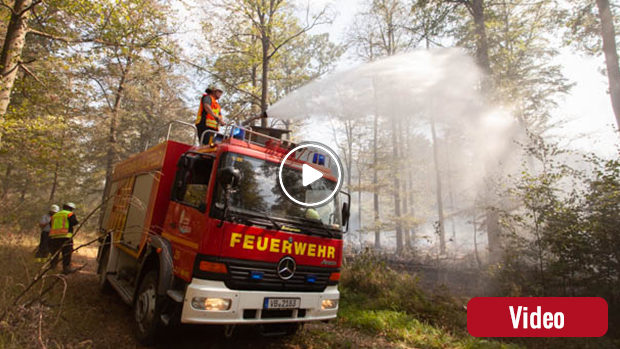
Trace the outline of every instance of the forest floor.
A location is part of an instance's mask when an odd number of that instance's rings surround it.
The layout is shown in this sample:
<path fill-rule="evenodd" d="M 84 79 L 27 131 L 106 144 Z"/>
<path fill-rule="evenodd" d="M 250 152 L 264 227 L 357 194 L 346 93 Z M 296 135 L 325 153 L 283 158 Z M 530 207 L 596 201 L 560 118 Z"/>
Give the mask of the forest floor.
<path fill-rule="evenodd" d="M 80 270 L 68 276 L 57 275 L 60 268 L 48 274 L 47 282 L 58 277 L 63 280 L 45 297 L 41 305 L 15 308 L 0 325 L 0 348 L 44 347 L 49 348 L 140 348 L 133 336 L 134 327 L 132 310 L 116 294 L 106 295 L 100 293 L 97 285 L 96 262 L 97 247 L 88 245 L 73 254 L 73 267 L 85 266 Z M 162 342 L 158 343 L 157 348 L 358 348 L 401 348 L 405 346 L 389 341 L 384 336 L 376 336 L 350 328 L 340 326 L 337 322 L 307 324 L 297 335 L 288 337 L 262 337 L 254 327 L 239 327 L 231 339 L 224 338 L 222 327 L 185 326 L 170 333 Z M 41 266 L 32 259 L 36 241 L 32 238 L 5 238 L 0 239 L 0 261 L 3 271 L 0 281 L 0 312 L 4 311 L 15 295 L 20 293 Z M 38 286 L 18 303 L 23 304 L 38 294 L 42 287 Z"/>
<path fill-rule="evenodd" d="M 36 299 L 45 286 L 38 285 L 18 302 L 18 306 L 9 307 L 16 295 L 20 293 L 40 268 L 33 258 L 36 240 L 31 237 L 1 235 L 0 240 L 0 263 L 4 272 L 0 276 L 0 315 L 6 308 L 11 310 L 0 322 L 0 348 L 140 348 L 133 336 L 134 327 L 131 309 L 116 294 L 106 295 L 100 293 L 97 285 L 96 262 L 97 249 L 95 245 L 82 248 L 74 254 L 73 265 L 84 267 L 76 273 L 66 276 L 50 272 L 44 281 L 48 285 L 54 280 L 60 280 L 51 292 L 28 306 L 22 306 L 31 300 Z M 465 333 L 456 333 L 421 322 L 407 314 L 394 311 L 365 309 L 364 305 L 343 299 L 338 319 L 328 323 L 314 323 L 305 325 L 296 335 L 287 337 L 262 337 L 253 326 L 237 328 L 232 338 L 224 338 L 222 327 L 210 326 L 185 326 L 170 332 L 155 348 L 510 348 L 517 345 L 472 338 Z"/>

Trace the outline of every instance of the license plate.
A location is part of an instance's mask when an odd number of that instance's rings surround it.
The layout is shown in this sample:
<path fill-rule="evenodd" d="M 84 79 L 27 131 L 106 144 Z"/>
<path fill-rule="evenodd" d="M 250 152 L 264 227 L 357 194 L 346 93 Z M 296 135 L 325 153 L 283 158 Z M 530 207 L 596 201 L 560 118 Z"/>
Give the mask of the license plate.
<path fill-rule="evenodd" d="M 301 302 L 300 298 L 264 298 L 264 309 L 292 309 L 299 308 Z"/>

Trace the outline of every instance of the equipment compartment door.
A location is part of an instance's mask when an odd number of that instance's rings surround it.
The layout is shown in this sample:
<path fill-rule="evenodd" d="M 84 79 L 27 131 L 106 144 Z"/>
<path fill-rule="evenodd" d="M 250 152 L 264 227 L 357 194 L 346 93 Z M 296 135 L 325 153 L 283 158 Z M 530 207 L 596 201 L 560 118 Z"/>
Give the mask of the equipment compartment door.
<path fill-rule="evenodd" d="M 147 227 L 144 226 L 146 216 L 147 216 L 153 183 L 155 173 L 148 173 L 136 176 L 134 184 L 133 194 L 130 200 L 130 206 L 127 214 L 127 218 L 123 235 L 121 241 L 125 244 L 137 250 L 141 241 L 142 234 Z"/>

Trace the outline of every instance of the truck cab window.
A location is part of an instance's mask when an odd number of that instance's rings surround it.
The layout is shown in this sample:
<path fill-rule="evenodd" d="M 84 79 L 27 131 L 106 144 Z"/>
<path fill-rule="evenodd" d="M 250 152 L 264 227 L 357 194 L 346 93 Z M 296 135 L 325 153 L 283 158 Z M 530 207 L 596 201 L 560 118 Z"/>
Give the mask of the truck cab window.
<path fill-rule="evenodd" d="M 193 158 L 182 167 L 178 169 L 175 181 L 175 189 L 173 193 L 173 200 L 199 209 L 204 212 L 206 205 L 206 199 L 213 163 L 213 159 L 204 157 Z"/>

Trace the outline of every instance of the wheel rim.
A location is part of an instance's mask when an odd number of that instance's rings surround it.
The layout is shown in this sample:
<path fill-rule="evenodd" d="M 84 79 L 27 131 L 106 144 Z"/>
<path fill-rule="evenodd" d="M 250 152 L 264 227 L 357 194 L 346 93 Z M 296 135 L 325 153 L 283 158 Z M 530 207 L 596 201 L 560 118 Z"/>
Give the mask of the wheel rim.
<path fill-rule="evenodd" d="M 151 285 L 141 293 L 136 301 L 135 314 L 136 320 L 142 329 L 149 323 L 152 321 L 154 315 L 156 303 L 156 293 L 154 287 Z"/>

